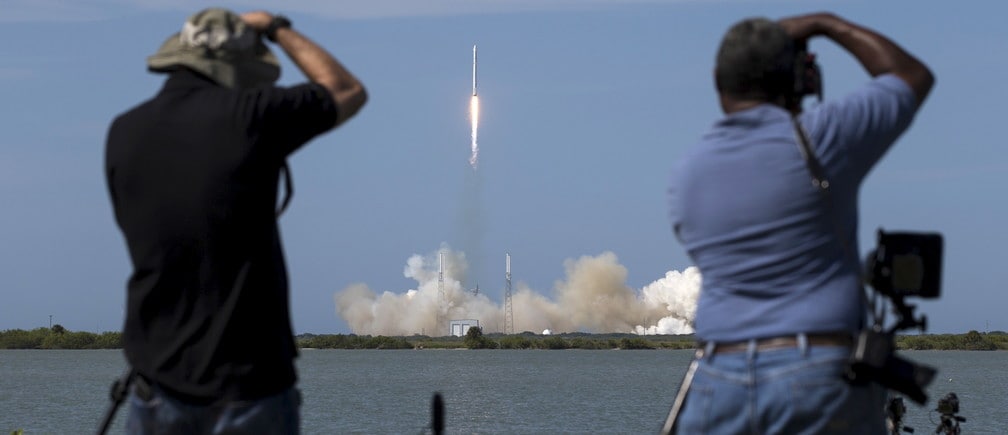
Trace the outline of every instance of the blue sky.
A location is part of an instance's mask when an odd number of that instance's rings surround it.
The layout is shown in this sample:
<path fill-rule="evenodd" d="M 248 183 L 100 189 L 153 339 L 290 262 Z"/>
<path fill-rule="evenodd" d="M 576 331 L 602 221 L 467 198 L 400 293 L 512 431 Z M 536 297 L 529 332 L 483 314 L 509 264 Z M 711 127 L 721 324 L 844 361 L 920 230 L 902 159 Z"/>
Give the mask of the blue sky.
<path fill-rule="evenodd" d="M 886 34 L 929 64 L 939 82 L 913 125 L 866 181 L 861 193 L 861 252 L 873 245 L 875 228 L 940 231 L 947 237 L 943 297 L 921 303 L 918 311 L 929 315 L 929 333 L 1008 329 L 1005 260 L 1007 207 L 999 176 L 1008 171 L 1001 104 L 1008 98 L 1005 5 L 995 1 L 617 1 L 403 1 L 285 2 L 294 26 L 327 48 L 364 82 L 372 99 L 353 121 L 311 143 L 291 159 L 297 196 L 281 222 L 291 280 L 292 319 L 297 333 L 347 333 L 352 329 L 336 312 L 333 296 L 358 283 L 379 294 L 404 295 L 421 282 L 403 273 L 417 253 L 429 263 L 444 248 L 465 259 L 465 271 L 454 277 L 464 289 L 477 285 L 489 304 L 502 302 L 505 252 L 511 252 L 515 287 L 551 300 L 577 280 L 570 275 L 580 258 L 609 259 L 625 269 L 624 287 L 636 292 L 691 263 L 668 229 L 664 191 L 671 163 L 719 117 L 711 77 L 714 50 L 726 27 L 741 18 L 758 15 L 773 18 L 827 9 Z M 144 60 L 189 14 L 207 5 L 192 1 L 72 1 L 6 0 L 0 18 L 0 120 L 0 276 L 0 329 L 47 327 L 50 318 L 72 330 L 119 330 L 123 318 L 124 284 L 130 270 L 124 244 L 113 219 L 101 172 L 106 126 L 115 115 L 155 93 L 164 77 L 146 73 Z M 823 69 L 827 98 L 843 94 L 868 80 L 858 63 L 827 40 L 812 41 Z M 468 167 L 471 45 L 480 45 L 480 169 Z M 236 1 L 219 4 L 240 11 L 274 8 L 272 2 Z M 304 78 L 287 62 L 280 82 L 297 83 Z"/>

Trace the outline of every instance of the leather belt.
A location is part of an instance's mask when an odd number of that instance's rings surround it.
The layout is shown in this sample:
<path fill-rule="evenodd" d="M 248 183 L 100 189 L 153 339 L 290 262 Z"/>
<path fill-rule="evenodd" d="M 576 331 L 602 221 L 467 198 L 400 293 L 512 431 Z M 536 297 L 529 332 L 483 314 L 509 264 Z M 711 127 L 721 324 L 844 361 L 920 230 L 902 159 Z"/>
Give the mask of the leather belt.
<path fill-rule="evenodd" d="M 836 333 L 806 334 L 808 346 L 842 346 L 849 347 L 853 345 L 853 339 L 850 333 L 842 332 Z M 797 348 L 799 345 L 798 335 L 792 335 L 759 339 L 755 340 L 755 350 L 759 351 L 776 349 L 791 348 Z M 715 343 L 712 354 L 717 354 L 739 352 L 743 352 L 748 351 L 750 340 L 737 342 Z"/>

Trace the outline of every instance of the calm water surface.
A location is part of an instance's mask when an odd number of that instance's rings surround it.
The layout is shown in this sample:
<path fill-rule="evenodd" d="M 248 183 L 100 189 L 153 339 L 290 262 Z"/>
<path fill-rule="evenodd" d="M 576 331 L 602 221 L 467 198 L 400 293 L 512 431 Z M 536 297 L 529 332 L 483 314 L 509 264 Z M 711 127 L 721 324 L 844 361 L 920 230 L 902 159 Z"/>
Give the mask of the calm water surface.
<path fill-rule="evenodd" d="M 449 433 L 599 433 L 655 434 L 659 430 L 691 355 L 691 351 L 568 351 L 362 350 L 304 350 L 298 363 L 305 402 L 302 411 L 303 431 L 307 434 L 349 433 L 374 434 L 394 433 L 423 434 L 430 420 L 430 403 L 433 392 L 442 392 L 446 407 L 446 428 Z M 120 351 L 0 350 L 0 435 L 22 427 L 27 434 L 63 434 L 94 433 L 108 404 L 108 388 L 125 367 Z M 922 407 L 908 401 L 906 424 L 916 429 L 916 433 L 933 433 L 939 418 L 933 410 L 937 399 L 952 391 L 960 397 L 964 433 L 1007 434 L 1008 426 L 1008 352 L 915 351 L 901 353 L 905 358 L 939 367 L 938 379 L 929 387 L 930 402 Z M 123 433 L 123 414 L 121 410 L 110 433 Z"/>

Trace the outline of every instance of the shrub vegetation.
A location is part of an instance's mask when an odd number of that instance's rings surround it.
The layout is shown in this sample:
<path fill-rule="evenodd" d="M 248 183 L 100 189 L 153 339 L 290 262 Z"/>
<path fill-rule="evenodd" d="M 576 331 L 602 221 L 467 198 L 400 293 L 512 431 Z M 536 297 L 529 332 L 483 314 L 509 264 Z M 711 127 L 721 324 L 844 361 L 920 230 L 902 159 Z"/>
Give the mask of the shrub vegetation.
<path fill-rule="evenodd" d="M 530 332 L 508 335 L 498 333 L 484 334 L 481 328 L 470 328 L 465 337 L 433 337 L 422 335 L 398 337 L 345 334 L 305 334 L 297 336 L 297 345 L 302 348 L 333 349 L 542 349 L 550 350 L 569 349 L 610 349 L 633 350 L 664 349 L 690 349 L 695 347 L 695 338 L 691 335 L 666 335 L 604 334 L 571 333 L 552 335 L 538 335 Z M 55 324 L 52 329 L 43 327 L 30 330 L 15 329 L 0 331 L 0 349 L 118 349 L 122 347 L 122 337 L 120 332 L 95 333 L 69 330 Z M 1008 350 L 1008 333 L 1001 331 L 982 333 L 974 330 L 963 334 L 940 334 L 896 335 L 896 345 L 899 350 Z"/>
<path fill-rule="evenodd" d="M 52 329 L 43 327 L 27 331 L 19 329 L 0 331 L 0 349 L 117 349 L 122 347 L 121 332 L 106 332 L 98 334 L 89 332 L 75 332 L 67 330 L 59 325 L 54 325 Z"/>
<path fill-rule="evenodd" d="M 913 350 L 1008 350 L 1008 333 L 998 331 L 987 333 L 982 333 L 972 330 L 965 334 L 929 334 L 897 336 L 896 344 L 898 349 Z"/>

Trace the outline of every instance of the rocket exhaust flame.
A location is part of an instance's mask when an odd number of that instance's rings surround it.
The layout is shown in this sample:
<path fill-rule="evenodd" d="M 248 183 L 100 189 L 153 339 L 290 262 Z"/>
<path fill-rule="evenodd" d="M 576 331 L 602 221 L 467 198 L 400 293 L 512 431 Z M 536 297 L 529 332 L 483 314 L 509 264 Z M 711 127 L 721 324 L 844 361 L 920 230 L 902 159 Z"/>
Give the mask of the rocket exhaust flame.
<path fill-rule="evenodd" d="M 479 108 L 479 101 L 478 96 L 474 95 L 471 98 L 470 108 L 471 130 L 471 155 L 469 162 L 474 171 L 478 166 L 479 149 L 478 144 L 478 130 Z"/>

